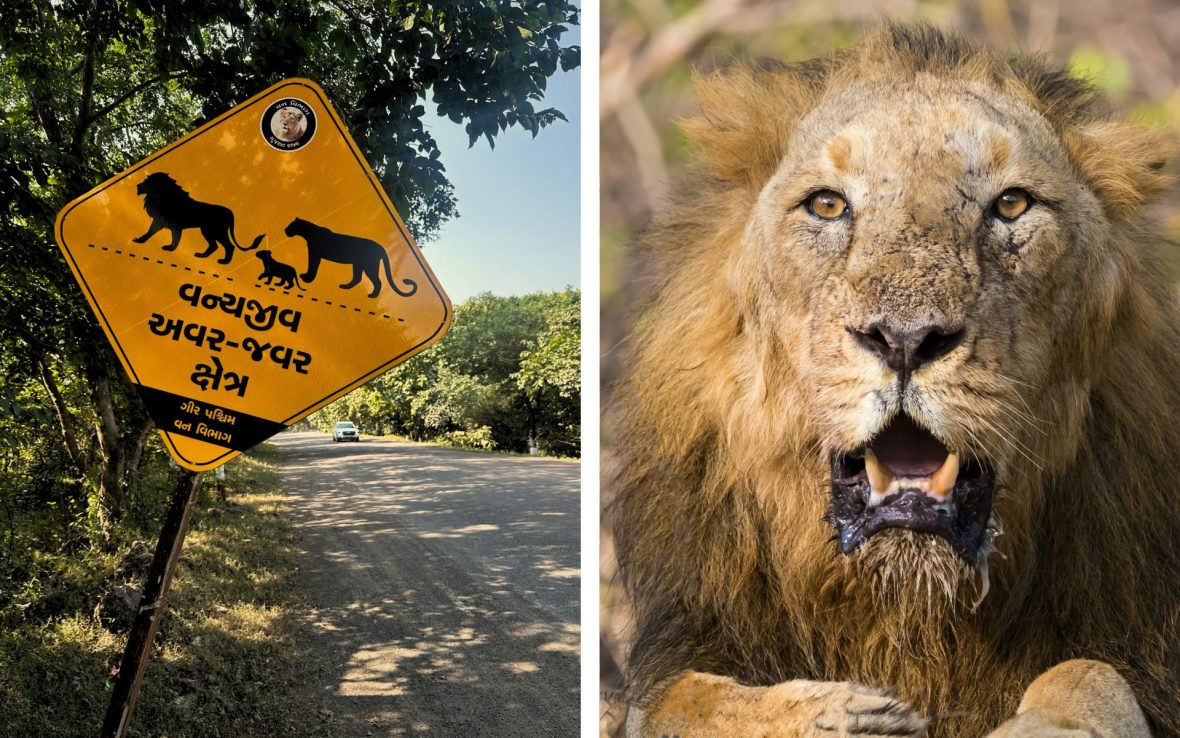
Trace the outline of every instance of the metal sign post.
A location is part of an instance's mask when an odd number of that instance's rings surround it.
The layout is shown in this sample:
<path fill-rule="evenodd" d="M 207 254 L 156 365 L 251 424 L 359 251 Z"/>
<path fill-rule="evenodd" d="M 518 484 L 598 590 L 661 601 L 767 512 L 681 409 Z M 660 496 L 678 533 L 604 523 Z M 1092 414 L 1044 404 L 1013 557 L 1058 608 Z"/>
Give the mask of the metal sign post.
<path fill-rule="evenodd" d="M 201 473 L 184 470 L 177 481 L 171 499 L 134 623 L 131 629 L 101 733 L 101 738 L 122 738 L 126 735 L 165 601 L 200 487 Z"/>

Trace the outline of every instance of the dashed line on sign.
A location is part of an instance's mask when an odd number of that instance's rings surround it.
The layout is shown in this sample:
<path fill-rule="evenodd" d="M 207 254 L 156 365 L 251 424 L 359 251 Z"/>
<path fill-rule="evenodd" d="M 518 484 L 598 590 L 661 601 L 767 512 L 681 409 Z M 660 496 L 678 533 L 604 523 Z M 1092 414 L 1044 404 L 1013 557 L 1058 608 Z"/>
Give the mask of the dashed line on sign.
<path fill-rule="evenodd" d="M 187 272 L 193 272 L 205 276 L 210 276 L 216 279 L 223 279 L 229 282 L 235 282 L 234 278 L 227 275 L 223 275 L 157 259 L 154 259 L 155 263 L 173 268 L 181 268 Z M 120 255 L 125 255 L 133 259 L 139 258 L 146 262 L 151 263 L 153 258 L 148 256 L 138 256 L 132 252 L 125 252 L 121 250 L 93 244 L 88 244 L 90 248 Z M 304 295 L 299 293 L 254 283 L 255 288 L 267 290 L 271 292 L 280 292 L 285 295 L 292 295 L 299 299 L 305 299 Z M 311 301 L 333 306 L 346 310 L 351 306 L 326 300 L 321 300 L 312 296 L 306 296 Z M 366 311 L 358 307 L 350 307 L 354 312 L 366 312 L 372 316 L 384 319 L 391 319 L 392 315 L 384 314 L 379 314 L 373 311 Z M 397 318 L 398 322 L 405 322 L 403 318 Z"/>

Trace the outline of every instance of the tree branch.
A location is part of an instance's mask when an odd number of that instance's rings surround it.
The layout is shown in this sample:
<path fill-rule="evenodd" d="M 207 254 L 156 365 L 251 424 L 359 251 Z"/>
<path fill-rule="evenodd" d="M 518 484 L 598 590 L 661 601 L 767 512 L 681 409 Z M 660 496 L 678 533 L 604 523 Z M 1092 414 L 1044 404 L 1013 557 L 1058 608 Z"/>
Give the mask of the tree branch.
<path fill-rule="evenodd" d="M 130 88 L 105 105 L 92 112 L 87 122 L 88 127 L 134 96 L 157 84 L 188 76 L 188 71 L 157 75 L 141 82 Z"/>
<path fill-rule="evenodd" d="M 71 146 L 71 152 L 77 159 L 81 159 L 82 149 L 85 138 L 85 134 L 90 124 L 90 111 L 93 99 L 93 89 L 95 73 L 95 56 L 97 45 L 95 34 L 91 33 L 87 46 L 82 67 L 82 91 L 77 120 L 74 130 Z"/>
<path fill-rule="evenodd" d="M 50 143 L 57 147 L 61 147 L 64 143 L 64 138 L 53 109 L 52 100 L 49 95 L 27 70 L 22 70 L 21 75 L 36 118 L 41 125 Z"/>
<path fill-rule="evenodd" d="M 334 7 L 348 17 L 355 23 L 365 26 L 371 30 L 375 30 L 373 22 L 360 16 L 358 11 L 341 0 L 327 0 L 328 4 Z"/>
<path fill-rule="evenodd" d="M 96 410 L 100 446 L 104 454 L 108 456 L 112 455 L 116 452 L 121 439 L 121 435 L 110 392 L 109 379 L 103 375 L 93 386 L 91 394 Z"/>
<path fill-rule="evenodd" d="M 643 190 L 647 200 L 646 209 L 650 212 L 659 210 L 667 193 L 669 176 L 658 131 L 634 91 L 629 89 L 619 91 L 624 96 L 617 100 L 615 112 L 616 120 L 634 155 Z"/>
<path fill-rule="evenodd" d="M 620 68 L 602 75 L 600 86 L 600 119 L 608 119 L 626 98 L 634 95 L 650 80 L 682 57 L 745 7 L 752 0 L 706 0 L 678 20 L 666 26 L 651 37 L 641 51 Z"/>

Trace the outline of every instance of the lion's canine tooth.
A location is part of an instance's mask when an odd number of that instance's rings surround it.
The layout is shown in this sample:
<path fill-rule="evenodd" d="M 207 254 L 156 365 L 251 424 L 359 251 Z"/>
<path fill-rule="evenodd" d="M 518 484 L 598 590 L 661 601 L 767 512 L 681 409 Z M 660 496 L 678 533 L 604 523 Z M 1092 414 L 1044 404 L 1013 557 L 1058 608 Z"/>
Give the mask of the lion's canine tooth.
<path fill-rule="evenodd" d="M 953 491 L 959 471 L 959 459 L 957 453 L 949 453 L 941 467 L 932 474 L 930 484 L 930 494 L 939 501 L 944 501 Z"/>
<path fill-rule="evenodd" d="M 870 483 L 871 491 L 869 503 L 869 507 L 875 507 L 881 504 L 893 480 L 892 472 L 887 467 L 880 463 L 871 449 L 866 448 L 864 454 L 865 468 Z"/>

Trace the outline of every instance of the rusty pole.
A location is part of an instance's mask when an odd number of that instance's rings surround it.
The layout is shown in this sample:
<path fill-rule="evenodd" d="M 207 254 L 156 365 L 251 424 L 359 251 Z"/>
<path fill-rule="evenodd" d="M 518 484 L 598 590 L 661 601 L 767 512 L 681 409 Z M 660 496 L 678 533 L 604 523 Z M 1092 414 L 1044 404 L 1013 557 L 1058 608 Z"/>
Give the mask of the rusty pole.
<path fill-rule="evenodd" d="M 102 728 L 101 738 L 125 738 L 128 729 L 165 601 L 200 487 L 201 473 L 184 470 L 177 481 L 171 499 L 134 623 L 129 634 L 127 646 L 119 668 L 118 676 Z"/>

